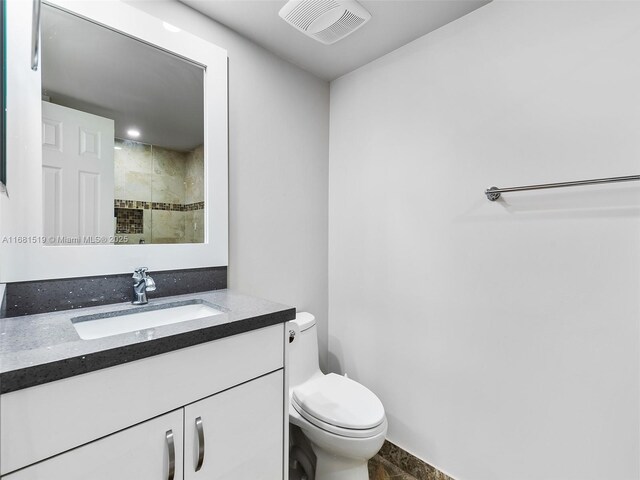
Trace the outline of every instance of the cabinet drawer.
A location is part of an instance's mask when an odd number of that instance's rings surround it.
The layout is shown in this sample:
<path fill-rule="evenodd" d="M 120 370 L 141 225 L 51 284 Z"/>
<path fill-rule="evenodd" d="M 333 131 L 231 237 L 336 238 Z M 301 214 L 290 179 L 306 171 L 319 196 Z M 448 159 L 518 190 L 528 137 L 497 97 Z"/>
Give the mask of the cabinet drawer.
<path fill-rule="evenodd" d="M 174 480 L 183 480 L 183 453 L 182 449 L 183 417 L 183 409 L 176 411 L 127 429 L 6 476 L 2 480 L 112 480 L 116 479 L 147 480 L 160 480 L 169 478 L 169 451 L 172 450 Z M 166 437 L 169 432 L 172 436 L 172 446 Z"/>
<path fill-rule="evenodd" d="M 2 475 L 162 414 L 166 413 L 223 390 L 283 367 L 284 326 L 280 324 L 137 361 L 14 392 L 0 396 L 0 471 Z"/>

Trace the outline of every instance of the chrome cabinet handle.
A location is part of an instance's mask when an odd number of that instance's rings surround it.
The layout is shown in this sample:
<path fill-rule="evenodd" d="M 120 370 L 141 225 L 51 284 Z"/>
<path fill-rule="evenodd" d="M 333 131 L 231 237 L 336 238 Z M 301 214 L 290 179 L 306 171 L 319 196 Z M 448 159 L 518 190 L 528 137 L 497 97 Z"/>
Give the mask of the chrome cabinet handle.
<path fill-rule="evenodd" d="M 169 460 L 167 480 L 174 480 L 175 472 L 175 449 L 174 436 L 172 430 L 168 430 L 165 435 L 168 451 Z"/>
<path fill-rule="evenodd" d="M 41 0 L 33 0 L 32 32 L 32 48 L 31 67 L 33 71 L 37 71 L 39 64 L 40 38 L 41 5 Z"/>
<path fill-rule="evenodd" d="M 205 445 L 205 441 L 202 420 L 200 416 L 195 419 L 195 423 L 198 436 L 198 459 L 196 467 L 194 472 L 198 472 L 202 467 L 204 459 Z"/>

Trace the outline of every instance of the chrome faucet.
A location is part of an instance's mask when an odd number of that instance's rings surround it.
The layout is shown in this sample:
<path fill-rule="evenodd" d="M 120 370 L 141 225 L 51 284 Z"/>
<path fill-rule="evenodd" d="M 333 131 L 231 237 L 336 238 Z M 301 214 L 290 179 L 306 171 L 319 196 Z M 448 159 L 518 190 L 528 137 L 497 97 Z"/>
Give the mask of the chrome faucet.
<path fill-rule="evenodd" d="M 143 305 L 148 303 L 146 292 L 155 291 L 156 289 L 155 281 L 151 277 L 147 275 L 148 267 L 140 267 L 134 270 L 133 278 L 134 282 L 133 287 L 133 297 L 132 304 L 137 305 Z"/>

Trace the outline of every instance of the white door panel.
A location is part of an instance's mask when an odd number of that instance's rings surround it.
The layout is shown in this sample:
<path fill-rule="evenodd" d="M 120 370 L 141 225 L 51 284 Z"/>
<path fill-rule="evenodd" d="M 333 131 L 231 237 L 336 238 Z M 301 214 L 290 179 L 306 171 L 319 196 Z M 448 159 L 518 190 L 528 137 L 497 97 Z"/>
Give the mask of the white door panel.
<path fill-rule="evenodd" d="M 109 119 L 47 102 L 42 102 L 43 114 L 42 124 L 43 160 L 43 234 L 47 237 L 78 237 L 81 243 L 91 242 L 91 237 L 112 237 L 114 233 L 113 227 L 114 195 L 114 121 Z"/>

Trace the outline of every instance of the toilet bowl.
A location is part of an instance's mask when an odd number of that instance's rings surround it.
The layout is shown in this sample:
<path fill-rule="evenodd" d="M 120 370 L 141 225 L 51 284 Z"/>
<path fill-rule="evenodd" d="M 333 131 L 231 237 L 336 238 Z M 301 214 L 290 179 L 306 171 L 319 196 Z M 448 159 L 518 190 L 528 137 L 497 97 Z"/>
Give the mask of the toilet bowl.
<path fill-rule="evenodd" d="M 306 312 L 297 313 L 296 319 L 286 324 L 289 340 L 289 423 L 298 426 L 311 445 L 316 458 L 315 472 L 307 472 L 308 476 L 317 480 L 368 480 L 367 462 L 381 449 L 387 430 L 387 422 L 383 406 L 375 394 L 362 385 L 348 378 L 331 373 L 326 375 L 319 370 L 318 359 L 317 331 L 314 316 Z"/>

